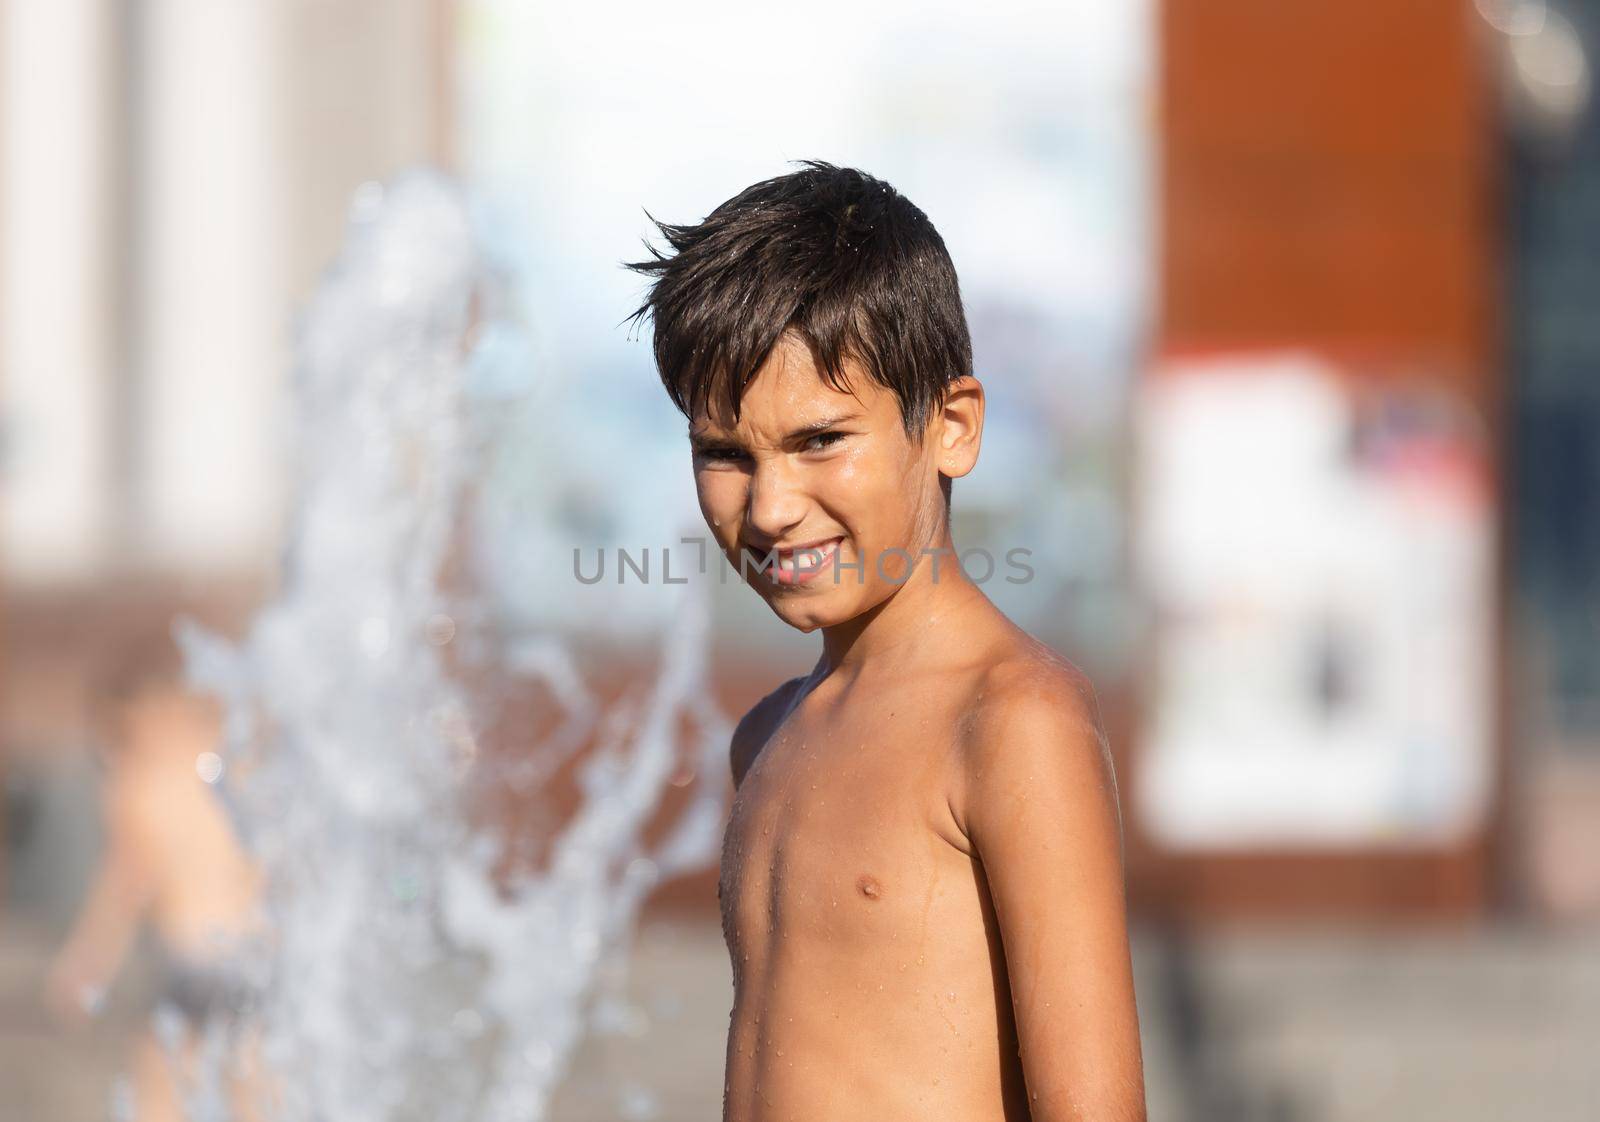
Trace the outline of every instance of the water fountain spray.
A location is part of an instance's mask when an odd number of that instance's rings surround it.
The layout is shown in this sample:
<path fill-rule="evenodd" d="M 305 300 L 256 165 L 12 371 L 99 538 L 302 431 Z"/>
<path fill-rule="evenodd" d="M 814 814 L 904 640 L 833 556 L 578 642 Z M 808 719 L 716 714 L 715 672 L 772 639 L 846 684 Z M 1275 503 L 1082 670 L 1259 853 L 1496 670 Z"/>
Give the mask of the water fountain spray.
<path fill-rule="evenodd" d="M 721 818 L 728 721 L 710 702 L 705 680 L 707 607 L 700 584 L 686 585 L 677 621 L 663 634 L 651 682 L 626 710 L 601 705 L 562 637 L 503 633 L 487 597 L 446 573 L 460 570 L 473 481 L 506 403 L 474 395 L 482 357 L 471 344 L 504 307 L 504 279 L 494 271 L 464 192 L 443 175 L 420 169 L 357 192 L 342 251 L 306 308 L 299 328 L 291 410 L 296 478 L 280 584 L 237 644 L 181 619 L 176 627 L 193 683 L 225 704 L 224 770 L 216 781 L 265 877 L 265 933 L 248 955 L 261 996 L 244 1016 L 272 1084 L 269 1122 L 537 1121 L 585 1028 L 586 1000 L 602 957 L 629 932 L 646 893 L 660 880 L 711 860 Z M 565 768 L 581 795 L 576 810 L 552 823 L 539 865 L 506 874 L 502 839 L 473 815 L 470 791 L 511 776 L 535 788 Z M 551 734 L 487 750 L 495 698 L 476 683 L 516 681 L 562 708 Z M 209 1029 L 187 1097 L 193 1119 L 238 1118 L 225 1087 L 229 1048 Z"/>

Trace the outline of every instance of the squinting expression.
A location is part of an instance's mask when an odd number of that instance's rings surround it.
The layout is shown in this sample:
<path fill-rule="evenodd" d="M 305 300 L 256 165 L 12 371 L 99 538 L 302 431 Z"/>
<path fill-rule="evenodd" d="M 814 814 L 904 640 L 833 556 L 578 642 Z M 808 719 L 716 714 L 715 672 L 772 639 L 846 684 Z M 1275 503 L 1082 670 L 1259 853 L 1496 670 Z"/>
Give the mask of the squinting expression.
<path fill-rule="evenodd" d="M 939 545 L 944 531 L 944 507 L 933 439 L 912 442 L 904 430 L 897 398 L 851 362 L 844 367 L 850 392 L 835 390 L 823 381 L 805 343 L 786 334 L 746 389 L 736 423 L 718 403 L 715 417 L 702 412 L 691 421 L 690 436 L 699 504 L 712 533 L 735 571 L 739 571 L 741 549 L 750 552 L 744 568 L 748 581 L 784 621 L 804 632 L 847 621 L 890 597 L 908 575 L 907 560 Z M 760 572 L 771 550 L 776 563 Z"/>

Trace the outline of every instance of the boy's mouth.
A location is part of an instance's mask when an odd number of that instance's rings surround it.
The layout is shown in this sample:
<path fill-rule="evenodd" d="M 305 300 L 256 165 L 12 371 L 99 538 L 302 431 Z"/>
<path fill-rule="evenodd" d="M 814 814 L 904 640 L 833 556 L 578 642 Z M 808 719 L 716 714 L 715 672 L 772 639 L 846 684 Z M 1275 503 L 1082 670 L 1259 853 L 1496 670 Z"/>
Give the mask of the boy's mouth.
<path fill-rule="evenodd" d="M 842 536 L 771 550 L 776 562 L 766 571 L 768 578 L 781 585 L 797 585 L 816 579 L 833 561 L 843 540 Z"/>

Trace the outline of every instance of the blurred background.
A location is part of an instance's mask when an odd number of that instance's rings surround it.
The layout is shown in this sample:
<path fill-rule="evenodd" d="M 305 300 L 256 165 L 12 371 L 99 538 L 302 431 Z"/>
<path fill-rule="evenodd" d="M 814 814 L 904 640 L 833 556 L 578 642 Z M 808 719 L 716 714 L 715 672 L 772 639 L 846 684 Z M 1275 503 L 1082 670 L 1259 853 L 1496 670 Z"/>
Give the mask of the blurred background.
<path fill-rule="evenodd" d="M 618 263 L 638 258 L 651 215 L 683 223 L 802 157 L 858 166 L 888 180 L 929 213 L 956 259 L 990 410 L 983 464 L 954 490 L 960 546 L 1032 550 L 1033 581 L 984 586 L 1002 609 L 1083 666 L 1096 682 L 1119 764 L 1152 1119 L 1600 1119 L 1600 311 L 1600 109 L 1592 101 L 1600 6 L 1590 0 L 1149 0 L 1036 4 L 822 3 L 796 10 L 717 2 L 668 15 L 656 6 L 463 0 L 3 0 L 0 54 L 0 1117 L 42 1122 L 106 1118 L 152 991 L 149 943 L 136 942 L 100 1017 L 73 1033 L 48 1016 L 40 988 L 105 855 L 99 691 L 107 651 L 157 650 L 175 612 L 238 636 L 280 580 L 290 497 L 295 315 L 338 250 L 352 197 L 419 163 L 446 169 L 469 186 L 512 287 L 526 389 L 480 494 L 477 576 L 506 630 L 569 637 L 601 676 L 671 620 L 673 589 L 573 581 L 572 550 L 660 549 L 698 526 L 682 425 L 656 380 L 647 343 L 622 327 L 642 288 Z M 710 873 L 667 884 L 648 907 L 628 982 L 639 1015 L 586 1043 L 553 1117 L 710 1119 L 719 1108 L 729 986 Z M 789 633 L 746 589 L 714 587 L 711 669 L 717 699 L 731 716 L 813 661 L 815 640 Z"/>

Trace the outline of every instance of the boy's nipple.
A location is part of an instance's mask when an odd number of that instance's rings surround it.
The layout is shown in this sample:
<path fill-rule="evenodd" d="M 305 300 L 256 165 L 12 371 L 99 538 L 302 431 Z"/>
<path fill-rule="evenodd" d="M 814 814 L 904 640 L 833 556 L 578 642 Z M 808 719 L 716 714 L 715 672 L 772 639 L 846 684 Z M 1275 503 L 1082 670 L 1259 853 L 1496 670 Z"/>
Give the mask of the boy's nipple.
<path fill-rule="evenodd" d="M 882 886 L 875 878 L 868 874 L 861 874 L 856 883 L 857 890 L 865 897 L 872 900 L 879 899 L 882 893 Z"/>

